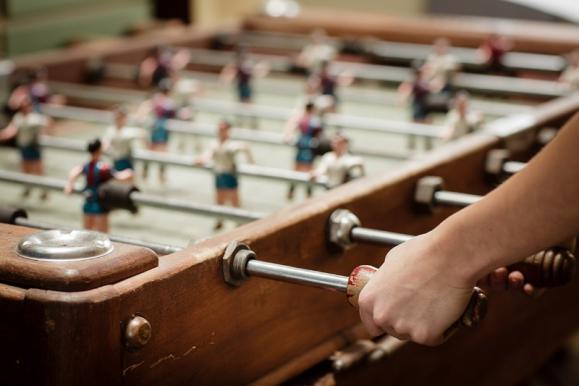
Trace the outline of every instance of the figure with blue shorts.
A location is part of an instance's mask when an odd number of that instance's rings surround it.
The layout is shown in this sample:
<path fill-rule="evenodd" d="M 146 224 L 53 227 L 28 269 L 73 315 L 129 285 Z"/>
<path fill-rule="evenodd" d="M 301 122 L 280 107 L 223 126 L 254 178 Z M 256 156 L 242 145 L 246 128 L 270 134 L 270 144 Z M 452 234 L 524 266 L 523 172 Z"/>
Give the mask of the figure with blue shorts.
<path fill-rule="evenodd" d="M 19 111 L 13 117 L 11 121 L 6 128 L 0 131 L 0 141 L 6 141 L 15 138 L 17 147 L 19 148 L 21 157 L 21 169 L 23 173 L 35 175 L 44 175 L 41 148 L 39 142 L 39 138 L 42 132 L 46 130 L 51 122 L 49 118 L 33 110 L 33 105 L 31 99 L 23 99 L 19 107 Z M 23 192 L 23 197 L 28 197 L 31 189 L 27 186 Z M 44 201 L 47 197 L 47 191 L 42 189 L 41 198 Z"/>
<path fill-rule="evenodd" d="M 148 122 L 150 129 L 150 135 L 149 150 L 160 152 L 166 152 L 168 148 L 169 136 L 169 132 L 167 126 L 170 119 L 174 118 L 177 114 L 177 105 L 172 95 L 172 85 L 169 80 L 165 80 L 160 83 L 158 91 L 148 100 L 142 103 L 137 112 L 138 119 L 145 120 L 146 116 L 151 120 Z M 165 169 L 164 165 L 159 165 L 159 178 L 161 183 L 165 183 Z M 147 179 L 149 167 L 148 163 L 144 163 L 143 172 L 143 179 Z"/>
<path fill-rule="evenodd" d="M 109 155 L 113 162 L 113 169 L 118 172 L 129 169 L 134 172 L 133 147 L 134 141 L 138 139 L 145 139 L 138 129 L 127 127 L 127 111 L 123 108 L 119 106 L 114 108 L 113 112 L 114 118 L 114 123 L 105 132 L 103 143 L 103 150 Z M 132 179 L 126 182 L 132 183 Z"/>
<path fill-rule="evenodd" d="M 253 157 L 249 147 L 246 143 L 239 142 L 230 140 L 230 134 L 231 124 L 224 120 L 219 123 L 217 140 L 206 153 L 196 160 L 196 164 L 203 164 L 212 167 L 215 175 L 216 201 L 218 205 L 224 205 L 229 203 L 234 207 L 240 207 L 240 202 L 238 190 L 237 157 L 238 153 L 244 153 L 249 163 L 254 163 Z M 222 228 L 223 222 L 219 218 L 214 227 L 215 230 Z"/>
<path fill-rule="evenodd" d="M 316 157 L 316 153 L 315 149 L 323 129 L 321 119 L 317 114 L 314 102 L 307 102 L 302 115 L 290 120 L 287 124 L 285 138 L 286 142 L 295 144 L 296 148 L 296 152 L 294 170 L 301 172 L 305 172 L 309 173 L 313 168 L 314 161 Z M 288 192 L 288 200 L 293 200 L 295 191 L 295 184 L 291 183 Z M 310 197 L 312 193 L 311 185 L 308 184 L 306 190 L 307 197 Z"/>
<path fill-rule="evenodd" d="M 267 76 L 269 72 L 269 65 L 263 62 L 255 63 L 252 61 L 244 47 L 238 47 L 235 53 L 235 57 L 234 62 L 226 66 L 221 73 L 221 81 L 230 84 L 234 82 L 238 101 L 243 104 L 248 105 L 252 103 L 253 99 L 253 92 L 252 83 L 253 79 Z M 255 121 L 251 123 L 251 127 L 258 127 Z"/>
<path fill-rule="evenodd" d="M 101 140 L 97 139 L 92 141 L 88 144 L 87 149 L 90 155 L 90 160 L 72 169 L 70 173 L 64 189 L 65 194 L 71 194 L 74 190 L 74 185 L 76 181 L 80 176 L 84 176 L 86 180 L 86 184 L 83 191 L 85 195 L 85 200 L 83 207 L 84 218 L 83 223 L 85 229 L 94 230 L 105 233 L 108 232 L 109 227 L 108 222 L 108 210 L 100 201 L 98 193 L 98 188 L 112 179 L 124 181 L 132 178 L 133 174 L 131 170 L 127 169 L 121 172 L 117 172 L 106 163 L 101 161 L 102 149 Z"/>
<path fill-rule="evenodd" d="M 422 64 L 416 63 L 413 66 L 413 77 L 400 85 L 398 90 L 400 97 L 402 103 L 408 103 L 411 108 L 411 115 L 413 123 L 428 124 L 432 123 L 430 115 L 429 99 L 433 92 L 432 87 L 428 80 L 425 68 Z M 408 149 L 414 151 L 416 147 L 416 134 L 408 134 Z M 432 146 L 431 138 L 426 138 L 426 147 L 429 151 Z"/>

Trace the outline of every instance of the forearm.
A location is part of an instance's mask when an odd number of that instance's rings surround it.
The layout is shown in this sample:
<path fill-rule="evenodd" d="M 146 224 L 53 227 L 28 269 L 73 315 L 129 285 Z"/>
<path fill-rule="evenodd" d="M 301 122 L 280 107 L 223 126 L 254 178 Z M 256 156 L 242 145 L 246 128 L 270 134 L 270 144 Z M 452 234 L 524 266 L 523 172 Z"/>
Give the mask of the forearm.
<path fill-rule="evenodd" d="M 503 184 L 478 203 L 467 208 L 450 217 L 432 232 L 433 238 L 455 259 L 460 274 L 470 279 L 479 278 L 495 268 L 513 263 L 526 256 L 557 243 L 576 234 L 579 229 L 579 153 L 577 149 L 579 142 L 579 117 L 575 117 L 561 131 L 557 138 L 530 162 L 526 168 Z"/>

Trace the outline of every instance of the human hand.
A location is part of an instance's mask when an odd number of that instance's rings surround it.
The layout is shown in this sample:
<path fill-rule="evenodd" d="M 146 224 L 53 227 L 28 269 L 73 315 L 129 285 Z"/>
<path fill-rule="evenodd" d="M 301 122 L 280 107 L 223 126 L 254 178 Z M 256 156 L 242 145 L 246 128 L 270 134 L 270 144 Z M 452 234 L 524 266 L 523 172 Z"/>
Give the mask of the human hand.
<path fill-rule="evenodd" d="M 444 342 L 446 330 L 461 317 L 471 297 L 476 280 L 469 279 L 464 267 L 468 260 L 442 249 L 441 245 L 432 233 L 415 237 L 415 238 L 392 249 L 388 254 L 383 264 L 361 292 L 359 300 L 359 308 L 360 316 L 368 332 L 374 336 L 386 333 L 400 339 L 408 339 L 421 344 L 433 346 Z"/>

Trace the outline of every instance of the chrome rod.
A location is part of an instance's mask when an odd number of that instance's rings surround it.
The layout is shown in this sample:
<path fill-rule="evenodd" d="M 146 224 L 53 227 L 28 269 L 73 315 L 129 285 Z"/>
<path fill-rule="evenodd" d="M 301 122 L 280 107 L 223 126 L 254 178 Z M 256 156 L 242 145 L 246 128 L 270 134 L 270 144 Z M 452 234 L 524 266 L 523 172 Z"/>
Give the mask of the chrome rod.
<path fill-rule="evenodd" d="M 368 228 L 358 227 L 354 227 L 351 231 L 350 236 L 351 240 L 355 242 L 364 242 L 381 245 L 397 245 L 406 242 L 414 236 L 399 233 L 384 231 L 377 230 Z"/>
<path fill-rule="evenodd" d="M 263 48 L 277 49 L 281 47 L 286 50 L 300 51 L 309 41 L 310 37 L 298 34 L 271 32 L 254 32 L 244 32 L 240 35 L 234 34 L 223 36 L 223 41 L 232 45 L 242 42 L 247 45 Z M 426 60 L 432 51 L 432 46 L 424 44 L 396 42 L 379 40 L 364 42 L 369 51 L 386 59 L 400 61 L 409 62 L 417 59 Z M 559 55 L 552 55 L 517 52 L 507 52 L 504 59 L 506 67 L 521 70 L 526 70 L 546 72 L 561 72 L 565 66 L 565 59 Z M 479 69 L 484 67 L 476 48 L 451 47 L 450 52 L 457 57 L 460 63 L 468 67 Z M 343 43 L 337 38 L 327 37 L 327 41 L 337 48 Z"/>
<path fill-rule="evenodd" d="M 503 168 L 504 173 L 511 174 L 515 174 L 521 171 L 526 165 L 526 163 L 522 162 L 512 161 L 508 161 L 504 163 Z"/>
<path fill-rule="evenodd" d="M 327 114 L 326 123 L 330 126 L 341 127 L 353 130 L 401 135 L 413 134 L 413 135 L 436 138 L 441 138 L 444 127 L 434 125 L 355 116 L 340 114 Z M 242 116 L 279 121 L 286 121 L 295 115 L 295 110 L 291 108 L 261 105 L 246 105 L 237 102 L 206 98 L 196 98 L 191 107 L 195 111 L 211 113 Z M 68 96 L 75 96 L 81 99 L 91 99 L 98 98 L 104 91 L 105 87 L 98 87 L 102 90 L 94 94 L 91 86 L 64 83 L 50 82 L 54 90 Z M 124 94 L 126 90 L 107 86 L 109 98 L 117 98 L 118 102 L 124 102 Z M 57 114 L 58 106 L 50 110 Z M 142 101 L 147 94 L 143 93 Z M 129 90 L 132 96 L 134 91 Z"/>
<path fill-rule="evenodd" d="M 243 222 L 249 222 L 265 217 L 265 213 L 250 211 L 242 209 L 209 204 L 194 203 L 189 200 L 184 200 L 157 196 L 139 192 L 131 192 L 130 197 L 135 203 L 140 205 L 181 212 L 203 215 L 213 217 L 220 217 Z M 0 181 L 20 184 L 32 187 L 40 188 L 58 191 L 62 191 L 66 183 L 64 180 L 43 176 L 34 176 L 16 172 L 0 171 Z M 85 194 L 82 189 L 75 188 L 74 193 L 81 195 Z"/>
<path fill-rule="evenodd" d="M 79 107 L 67 106 L 57 106 L 45 104 L 42 108 L 43 113 L 53 118 L 77 120 L 106 125 L 112 122 L 113 117 L 111 112 L 102 110 Z M 236 128 L 232 128 L 231 133 L 232 139 L 255 143 L 280 146 L 288 148 L 293 148 L 296 143 L 287 143 L 284 138 L 283 134 L 271 131 L 257 131 L 252 129 Z M 199 136 L 212 138 L 216 138 L 217 132 L 216 125 L 203 122 L 194 122 L 172 119 L 167 121 L 167 129 L 171 132 L 194 136 Z M 409 156 L 402 153 L 387 153 L 382 151 L 360 148 L 353 145 L 351 148 L 351 152 L 358 155 L 390 159 L 405 160 Z M 131 123 L 136 126 L 136 121 Z"/>
<path fill-rule="evenodd" d="M 315 185 L 325 187 L 327 182 L 322 177 L 312 181 L 308 173 L 285 169 L 248 164 L 243 164 L 238 167 L 238 175 L 285 182 Z M 167 165 L 184 167 L 212 172 L 212 166 L 202 165 L 195 164 L 195 157 L 169 153 L 162 153 L 143 149 L 139 149 L 134 152 L 133 158 L 137 161 L 152 162 Z M 85 152 L 85 144 L 83 141 L 49 136 L 41 136 L 40 143 L 42 147 L 66 151 Z"/>
<path fill-rule="evenodd" d="M 434 193 L 434 203 L 437 204 L 464 207 L 471 205 L 477 202 L 483 198 L 483 196 L 469 194 L 449 191 L 440 190 L 435 192 Z"/>
<path fill-rule="evenodd" d="M 395 93 L 387 93 L 385 89 L 377 90 L 372 90 L 349 87 L 340 90 L 340 96 L 345 101 L 360 103 L 367 103 L 378 104 L 382 106 L 385 104 L 396 105 L 398 100 Z M 512 102 L 503 102 L 476 100 L 472 100 L 472 106 L 475 110 L 485 114 L 500 116 L 526 112 L 530 111 L 530 107 L 524 104 Z M 294 82 L 289 82 L 285 79 L 265 78 L 256 80 L 257 87 L 265 92 L 273 93 L 283 95 L 294 96 L 302 92 L 302 87 Z M 107 74 L 112 77 L 131 80 L 135 77 L 127 74 L 134 74 L 134 67 L 130 65 L 114 63 L 110 63 L 106 65 Z M 208 83 L 215 84 L 219 82 L 219 75 L 197 71 L 183 71 L 182 76 L 189 78 L 193 78 Z M 104 97 L 108 99 L 111 98 L 110 94 Z"/>
<path fill-rule="evenodd" d="M 202 204 L 166 197 L 162 197 L 134 191 L 131 195 L 131 199 L 137 204 L 145 206 L 197 214 L 228 218 L 232 220 L 244 222 L 249 222 L 263 218 L 267 214 L 260 212 L 256 212 L 238 208 L 233 208 L 225 206 Z"/>
<path fill-rule="evenodd" d="M 568 92 L 569 88 L 553 81 L 529 79 L 518 79 L 504 76 L 471 74 L 457 74 L 453 81 L 455 87 L 477 92 L 501 94 L 516 94 L 549 98 L 561 96 Z M 339 61 L 335 61 L 332 68 L 334 72 L 349 71 L 355 78 L 399 84 L 410 78 L 411 70 L 393 66 Z M 191 63 L 217 67 L 222 67 L 232 62 L 235 53 L 228 51 L 219 51 L 196 48 L 184 48 L 190 52 Z M 252 58 L 259 61 L 268 61 L 273 71 L 287 72 L 291 65 L 291 59 L 281 55 L 251 54 Z M 107 68 L 107 76 L 111 74 Z"/>
<path fill-rule="evenodd" d="M 347 290 L 349 277 L 328 273 L 293 267 L 252 259 L 247 262 L 246 269 L 246 273 L 252 276 L 256 276 L 291 283 L 344 292 L 344 294 Z"/>

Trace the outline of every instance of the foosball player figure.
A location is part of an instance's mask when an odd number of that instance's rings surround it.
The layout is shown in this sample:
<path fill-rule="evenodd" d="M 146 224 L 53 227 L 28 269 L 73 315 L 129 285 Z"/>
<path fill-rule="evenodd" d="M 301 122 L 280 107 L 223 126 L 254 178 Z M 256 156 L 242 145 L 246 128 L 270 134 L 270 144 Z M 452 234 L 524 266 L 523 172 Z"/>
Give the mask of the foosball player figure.
<path fill-rule="evenodd" d="M 159 87 L 163 81 L 169 80 L 174 81 L 177 72 L 183 69 L 190 60 L 190 54 L 185 50 L 180 50 L 174 53 L 169 47 L 155 47 L 150 50 L 145 58 L 141 63 L 139 67 L 137 82 L 141 87 L 149 89 Z"/>
<path fill-rule="evenodd" d="M 325 30 L 321 29 L 315 29 L 310 36 L 310 42 L 301 51 L 296 58 L 292 70 L 297 73 L 308 75 L 313 74 L 320 66 L 322 62 L 328 62 L 334 60 L 337 54 L 337 50 L 329 41 Z"/>
<path fill-rule="evenodd" d="M 428 56 L 424 65 L 425 74 L 428 81 L 429 81 L 434 92 L 451 95 L 453 91 L 453 87 L 452 83 L 454 75 L 461 69 L 455 56 L 449 52 L 451 46 L 449 40 L 444 38 L 440 38 L 435 40 L 433 47 L 433 52 Z"/>
<path fill-rule="evenodd" d="M 326 187 L 331 189 L 348 182 L 351 180 L 365 175 L 365 169 L 363 161 L 360 157 L 349 154 L 349 142 L 348 138 L 341 134 L 336 134 L 332 139 L 332 151 L 325 154 L 321 159 L 319 164 L 311 173 L 311 178 L 320 181 L 325 179 Z"/>
<path fill-rule="evenodd" d="M 237 154 L 244 153 L 248 162 L 253 164 L 254 160 L 249 147 L 246 143 L 234 141 L 230 141 L 230 134 L 231 124 L 227 121 L 223 120 L 219 123 L 218 130 L 218 139 L 209 149 L 209 150 L 196 160 L 195 163 L 213 167 L 215 178 L 216 195 L 215 200 L 218 205 L 225 205 L 229 203 L 236 208 L 240 207 L 239 186 L 237 169 Z M 223 220 L 219 218 L 214 227 L 214 231 L 223 228 Z"/>
<path fill-rule="evenodd" d="M 148 100 L 143 102 L 139 108 L 136 114 L 139 120 L 145 122 L 150 118 L 150 141 L 148 146 L 149 150 L 159 152 L 166 152 L 168 148 L 169 136 L 169 131 L 167 127 L 169 120 L 176 117 L 177 111 L 177 106 L 172 96 L 172 85 L 170 80 L 166 79 L 160 83 L 160 84 L 157 92 Z M 166 179 L 165 174 L 165 165 L 159 164 L 159 179 L 161 183 L 165 183 Z M 149 166 L 147 162 L 143 164 L 143 180 L 148 177 Z"/>
<path fill-rule="evenodd" d="M 113 162 L 113 169 L 118 172 L 125 170 L 130 170 L 134 173 L 133 147 L 136 140 L 144 140 L 145 135 L 139 129 L 127 126 L 127 122 L 128 114 L 125 108 L 118 106 L 113 109 L 113 125 L 106 129 L 103 141 L 103 149 L 106 154 L 109 155 Z M 133 183 L 132 179 L 126 182 Z"/>
<path fill-rule="evenodd" d="M 328 110 L 328 112 L 336 112 L 339 100 L 338 97 L 338 87 L 351 85 L 353 81 L 353 77 L 347 72 L 342 72 L 338 74 L 333 74 L 331 67 L 331 62 L 327 61 L 322 61 L 319 70 L 312 75 L 308 80 L 308 88 L 313 91 L 314 95 L 327 97 L 332 99 L 332 104 Z"/>
<path fill-rule="evenodd" d="M 511 71 L 506 68 L 504 61 L 506 54 L 512 49 L 513 45 L 512 41 L 505 37 L 497 34 L 492 34 L 486 39 L 485 39 L 479 48 L 479 53 L 486 72 L 490 73 L 512 75 Z"/>
<path fill-rule="evenodd" d="M 412 122 L 416 123 L 425 124 L 431 124 L 429 103 L 429 99 L 432 94 L 431 86 L 428 81 L 424 66 L 417 62 L 413 66 L 413 78 L 405 82 L 400 85 L 398 91 L 402 104 L 410 104 Z M 408 149 L 414 151 L 416 147 L 416 137 L 413 133 L 408 136 Z M 426 146 L 428 150 L 432 145 L 430 141 L 427 141 Z"/>
<path fill-rule="evenodd" d="M 45 68 L 38 68 L 28 72 L 21 83 L 13 89 L 8 99 L 5 109 L 6 114 L 10 117 L 20 110 L 20 105 L 28 99 L 32 104 L 33 111 L 40 113 L 42 104 L 47 104 L 64 105 L 67 99 L 62 95 L 52 93 L 48 85 L 48 75 Z"/>
<path fill-rule="evenodd" d="M 308 173 L 312 171 L 314 162 L 316 155 L 315 148 L 323 129 L 320 118 L 317 114 L 314 102 L 307 102 L 301 116 L 297 116 L 289 121 L 286 126 L 285 141 L 296 145 L 296 152 L 294 170 Z M 291 183 L 288 192 L 288 200 L 293 200 L 296 186 L 295 183 Z M 312 193 L 312 187 L 308 184 L 306 188 L 307 197 L 310 197 Z"/>
<path fill-rule="evenodd" d="M 239 102 L 243 104 L 248 105 L 253 102 L 253 90 L 252 83 L 253 79 L 267 76 L 269 72 L 269 65 L 264 62 L 254 63 L 249 56 L 245 47 L 241 46 L 236 48 L 234 62 L 224 67 L 221 73 L 221 81 L 228 84 L 235 83 L 236 94 Z M 257 123 L 254 119 L 251 123 L 251 127 L 257 127 Z"/>
<path fill-rule="evenodd" d="M 86 229 L 107 233 L 109 228 L 108 219 L 109 210 L 100 202 L 98 191 L 99 187 L 113 179 L 121 181 L 130 180 L 133 176 L 132 170 L 128 169 L 118 172 L 111 168 L 109 164 L 101 161 L 102 149 L 102 145 L 100 139 L 95 139 L 88 144 L 87 150 L 90 155 L 90 160 L 81 165 L 75 167 L 70 171 L 68 179 L 64 189 L 65 194 L 70 195 L 74 190 L 74 185 L 76 181 L 81 175 L 85 177 L 86 183 L 83 190 L 85 197 L 85 201 L 83 207 L 83 226 Z"/>
<path fill-rule="evenodd" d="M 482 121 L 482 115 L 478 112 L 470 110 L 469 98 L 470 99 L 468 92 L 460 91 L 456 95 L 453 101 L 453 108 L 448 112 L 444 126 L 446 131 L 443 134 L 443 139 L 447 141 L 456 139 L 473 132 L 479 127 Z"/>
<path fill-rule="evenodd" d="M 0 133 L 0 142 L 8 141 L 14 138 L 21 155 L 21 170 L 23 173 L 40 176 L 44 174 L 41 147 L 39 143 L 39 139 L 41 134 L 48 129 L 52 122 L 49 118 L 33 110 L 33 106 L 32 102 L 29 98 L 25 98 L 20 102 L 19 111 L 15 114 L 10 122 Z M 30 193 L 31 189 L 27 186 L 23 192 L 23 197 L 28 197 Z M 42 190 L 41 199 L 45 200 L 48 194 L 46 190 Z"/>

